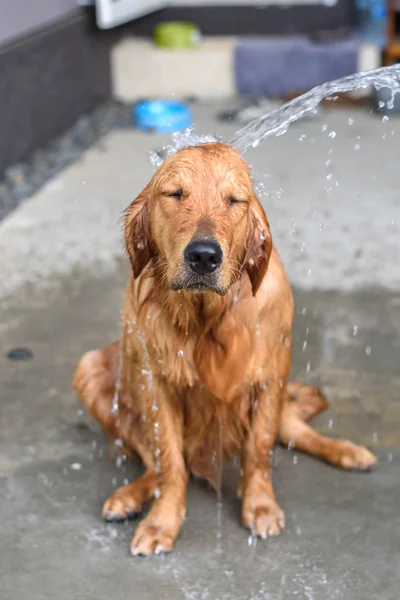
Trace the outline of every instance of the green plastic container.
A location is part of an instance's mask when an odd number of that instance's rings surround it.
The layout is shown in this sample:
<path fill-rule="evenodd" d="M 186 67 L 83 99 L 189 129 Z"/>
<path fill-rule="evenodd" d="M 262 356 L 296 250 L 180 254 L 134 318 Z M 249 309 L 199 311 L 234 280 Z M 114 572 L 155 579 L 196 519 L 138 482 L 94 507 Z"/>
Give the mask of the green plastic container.
<path fill-rule="evenodd" d="M 193 49 L 198 48 L 201 42 L 201 33 L 198 27 L 194 24 L 187 22 L 165 22 L 157 25 L 154 29 L 153 36 L 154 44 L 159 47 L 174 49 Z"/>

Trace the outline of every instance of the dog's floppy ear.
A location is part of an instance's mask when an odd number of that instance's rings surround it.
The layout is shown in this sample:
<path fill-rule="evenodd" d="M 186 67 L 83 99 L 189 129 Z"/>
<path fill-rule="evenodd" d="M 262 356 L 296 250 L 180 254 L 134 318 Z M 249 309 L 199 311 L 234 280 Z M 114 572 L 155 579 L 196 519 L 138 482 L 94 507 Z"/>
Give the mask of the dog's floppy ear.
<path fill-rule="evenodd" d="M 125 248 L 130 260 L 135 278 L 139 276 L 143 269 L 149 261 L 152 255 L 150 229 L 149 208 L 148 204 L 149 200 L 149 184 L 126 210 L 124 228 Z"/>
<path fill-rule="evenodd" d="M 244 261 L 244 267 L 248 274 L 252 285 L 253 296 L 255 295 L 266 273 L 272 248 L 272 240 L 269 225 L 264 211 L 258 199 L 254 198 L 250 209 L 249 220 L 249 233 L 247 243 L 247 249 Z"/>

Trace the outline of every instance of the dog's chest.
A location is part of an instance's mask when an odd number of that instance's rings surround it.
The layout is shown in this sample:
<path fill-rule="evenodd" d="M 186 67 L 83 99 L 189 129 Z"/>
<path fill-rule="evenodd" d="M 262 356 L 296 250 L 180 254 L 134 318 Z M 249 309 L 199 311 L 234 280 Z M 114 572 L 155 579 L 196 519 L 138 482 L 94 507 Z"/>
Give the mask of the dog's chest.
<path fill-rule="evenodd" d="M 221 404 L 203 388 L 194 388 L 189 390 L 184 400 L 184 444 L 186 461 L 192 473 L 207 480 L 215 487 L 218 480 L 218 472 L 221 467 L 221 463 L 234 457 L 240 456 L 243 445 L 251 423 L 251 409 L 254 399 L 253 388 L 243 385 L 240 391 L 230 404 Z"/>
<path fill-rule="evenodd" d="M 195 387 L 204 388 L 222 401 L 231 401 L 239 387 L 250 386 L 258 382 L 262 377 L 263 367 L 258 348 L 248 343 L 246 339 L 232 339 L 231 344 L 226 347 L 222 347 L 212 340 L 198 340 L 190 338 L 184 341 L 171 337 L 169 344 L 160 349 L 154 344 L 151 354 L 155 372 L 159 374 L 178 390 L 190 389 Z"/>

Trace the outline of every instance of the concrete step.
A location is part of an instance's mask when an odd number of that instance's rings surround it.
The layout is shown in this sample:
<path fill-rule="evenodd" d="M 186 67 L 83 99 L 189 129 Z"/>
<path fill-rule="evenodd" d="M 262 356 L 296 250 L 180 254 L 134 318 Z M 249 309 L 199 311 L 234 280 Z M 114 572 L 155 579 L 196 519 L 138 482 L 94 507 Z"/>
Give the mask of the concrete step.
<path fill-rule="evenodd" d="M 212 99 L 230 97 L 236 92 L 233 62 L 236 37 L 219 37 L 205 38 L 199 49 L 187 50 L 175 50 L 161 49 L 154 46 L 151 40 L 130 37 L 123 40 L 113 48 L 111 59 L 112 63 L 112 81 L 114 98 L 124 102 L 132 102 L 139 98 L 196 96 L 201 99 Z"/>

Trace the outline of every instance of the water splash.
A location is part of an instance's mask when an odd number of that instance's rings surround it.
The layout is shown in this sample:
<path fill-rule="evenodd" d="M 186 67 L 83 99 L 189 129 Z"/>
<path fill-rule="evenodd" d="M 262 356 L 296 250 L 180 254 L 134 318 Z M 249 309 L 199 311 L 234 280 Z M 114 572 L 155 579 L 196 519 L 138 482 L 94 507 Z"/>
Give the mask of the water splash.
<path fill-rule="evenodd" d="M 287 130 L 290 124 L 302 118 L 308 114 L 315 114 L 321 101 L 327 98 L 336 99 L 333 94 L 354 91 L 358 89 L 374 86 L 376 90 L 389 88 L 391 96 L 387 102 L 379 101 L 379 110 L 393 108 L 395 95 L 400 91 L 400 65 L 389 66 L 355 74 L 322 84 L 281 106 L 252 121 L 242 128 L 238 130 L 228 143 L 234 147 L 241 153 L 246 152 L 249 148 L 258 146 L 264 139 L 273 135 L 278 136 L 283 135 Z M 195 126 L 191 126 L 184 131 L 177 131 L 171 135 L 172 143 L 156 150 L 150 152 L 150 160 L 155 170 L 160 167 L 164 160 L 183 148 L 209 143 L 222 142 L 222 138 L 215 134 L 194 135 Z M 328 135 L 332 138 L 336 136 L 336 132 L 332 131 Z M 349 119 L 349 125 L 353 125 L 354 119 Z M 361 145 L 357 144 L 354 149 L 358 149 Z"/>
<path fill-rule="evenodd" d="M 114 416 L 117 417 L 119 412 L 119 405 L 121 386 L 121 379 L 122 373 L 124 348 L 123 347 L 125 327 L 125 321 L 122 313 L 121 312 L 120 321 L 120 331 L 118 351 L 118 371 L 117 378 L 115 383 L 113 400 L 112 401 L 112 409 L 111 411 Z"/>
<path fill-rule="evenodd" d="M 389 109 L 393 108 L 395 95 L 400 91 L 400 65 L 395 65 L 352 75 L 320 85 L 278 108 L 271 111 L 260 118 L 254 120 L 244 127 L 237 131 L 229 143 L 242 153 L 251 147 L 255 147 L 266 138 L 273 135 L 281 135 L 286 132 L 290 124 L 310 113 L 315 113 L 321 101 L 335 93 L 342 93 L 373 86 L 378 90 L 388 87 L 391 91 L 391 98 L 386 104 Z"/>
<path fill-rule="evenodd" d="M 218 433 L 216 457 L 215 463 L 216 475 L 217 506 L 217 552 L 220 553 L 222 552 L 221 542 L 222 538 L 222 521 L 223 499 L 222 493 L 223 471 L 223 428 L 221 416 L 218 416 Z"/>
<path fill-rule="evenodd" d="M 196 135 L 194 133 L 195 126 L 191 126 L 184 131 L 183 132 L 179 131 L 172 133 L 171 137 L 172 139 L 172 143 L 157 150 L 150 152 L 150 160 L 154 168 L 157 169 L 163 162 L 167 158 L 183 148 L 209 143 L 221 142 L 222 138 L 214 134 Z"/>
<path fill-rule="evenodd" d="M 150 359 L 145 339 L 142 330 L 138 328 L 137 331 L 137 338 L 142 347 L 143 367 L 142 374 L 145 378 L 152 397 L 153 427 L 153 433 L 154 445 L 153 450 L 155 462 L 155 469 L 157 474 L 159 474 L 161 470 L 160 458 L 161 452 L 159 441 L 159 423 L 157 419 L 159 409 L 157 399 L 157 395 L 154 386 L 153 373 L 151 367 Z M 154 491 L 157 499 L 160 495 L 160 491 L 158 488 Z"/>

